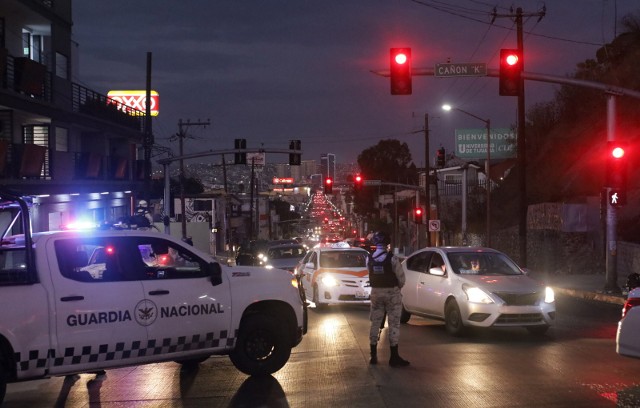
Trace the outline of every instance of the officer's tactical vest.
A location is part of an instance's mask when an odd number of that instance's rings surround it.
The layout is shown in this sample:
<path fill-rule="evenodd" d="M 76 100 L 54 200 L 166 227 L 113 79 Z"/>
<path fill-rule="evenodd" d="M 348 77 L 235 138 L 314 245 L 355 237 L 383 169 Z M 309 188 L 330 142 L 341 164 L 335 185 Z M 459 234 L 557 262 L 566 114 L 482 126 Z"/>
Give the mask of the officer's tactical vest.
<path fill-rule="evenodd" d="M 392 253 L 384 252 L 377 256 L 380 258 L 386 254 L 384 261 L 377 261 L 375 257 L 370 257 L 369 268 L 369 278 L 371 287 L 378 288 L 388 288 L 398 286 L 398 281 L 393 271 L 392 260 Z"/>

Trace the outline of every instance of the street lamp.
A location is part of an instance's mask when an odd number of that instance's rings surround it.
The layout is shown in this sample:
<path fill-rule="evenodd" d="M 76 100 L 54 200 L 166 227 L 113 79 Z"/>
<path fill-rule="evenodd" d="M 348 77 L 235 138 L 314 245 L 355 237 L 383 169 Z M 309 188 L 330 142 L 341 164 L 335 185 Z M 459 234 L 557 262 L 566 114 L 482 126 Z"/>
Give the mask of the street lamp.
<path fill-rule="evenodd" d="M 490 210 L 490 143 L 490 119 L 484 119 L 467 111 L 448 105 L 442 105 L 443 110 L 448 111 L 455 110 L 470 116 L 483 122 L 486 126 L 486 130 L 487 148 L 485 165 L 486 183 L 486 246 L 491 247 Z"/>

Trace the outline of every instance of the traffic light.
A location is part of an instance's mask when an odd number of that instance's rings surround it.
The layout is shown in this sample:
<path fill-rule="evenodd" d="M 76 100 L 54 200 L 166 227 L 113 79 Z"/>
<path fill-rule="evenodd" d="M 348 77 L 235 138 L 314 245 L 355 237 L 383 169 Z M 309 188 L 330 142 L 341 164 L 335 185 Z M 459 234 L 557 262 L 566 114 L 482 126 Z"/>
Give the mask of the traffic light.
<path fill-rule="evenodd" d="M 436 166 L 440 168 L 444 168 L 446 159 L 445 158 L 445 149 L 442 147 L 436 151 Z"/>
<path fill-rule="evenodd" d="M 326 177 L 324 183 L 324 194 L 332 194 L 333 183 L 333 179 L 330 177 Z"/>
<path fill-rule="evenodd" d="M 499 88 L 499 95 L 506 96 L 518 96 L 520 92 L 521 75 L 523 64 L 523 57 L 518 49 L 501 49 L 500 52 Z"/>
<path fill-rule="evenodd" d="M 422 224 L 423 222 L 423 209 L 420 207 L 416 207 L 414 210 L 414 222 L 418 224 Z"/>
<path fill-rule="evenodd" d="M 237 164 L 247 164 L 247 156 L 246 152 L 236 152 L 234 156 L 234 163 Z M 235 139 L 234 142 L 234 149 L 246 149 L 246 139 Z"/>
<path fill-rule="evenodd" d="M 411 53 L 411 48 L 390 48 L 390 75 L 391 95 L 412 95 Z"/>
<path fill-rule="evenodd" d="M 301 154 L 299 153 L 290 153 L 289 156 L 289 165 L 294 165 L 298 166 L 301 165 Z M 301 141 L 299 140 L 290 140 L 289 150 L 300 150 L 301 148 Z"/>
<path fill-rule="evenodd" d="M 614 206 L 626 204 L 627 176 L 628 171 L 626 145 L 618 141 L 607 141 L 606 179 L 605 186 L 610 188 L 608 195 L 610 205 Z"/>
<path fill-rule="evenodd" d="M 358 192 L 361 191 L 363 183 L 363 177 L 359 174 L 358 174 L 354 176 L 353 180 L 354 192 Z"/>

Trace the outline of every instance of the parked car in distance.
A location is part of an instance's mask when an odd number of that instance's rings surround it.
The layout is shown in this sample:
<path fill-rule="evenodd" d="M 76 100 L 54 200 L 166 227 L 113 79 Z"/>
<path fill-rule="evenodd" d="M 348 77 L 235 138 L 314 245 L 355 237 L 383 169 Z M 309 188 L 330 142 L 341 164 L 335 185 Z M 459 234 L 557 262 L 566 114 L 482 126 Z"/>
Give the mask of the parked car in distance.
<path fill-rule="evenodd" d="M 269 247 L 266 252 L 266 265 L 269 266 L 280 269 L 284 269 L 293 273 L 295 268 L 302 259 L 306 253 L 306 248 L 300 244 L 280 244 Z"/>
<path fill-rule="evenodd" d="M 640 306 L 640 287 L 631 288 L 622 310 L 622 317 L 618 324 L 616 339 L 616 352 L 621 355 L 632 357 L 640 358 Z"/>
<path fill-rule="evenodd" d="M 321 309 L 330 304 L 360 303 L 369 304 L 371 290 L 367 265 L 368 253 L 365 249 L 351 247 L 344 242 L 332 243 L 310 249 L 296 269 L 296 273 L 300 275 L 303 288 L 307 299 L 311 299 L 317 308 Z"/>
<path fill-rule="evenodd" d="M 556 310 L 553 290 L 532 279 L 506 255 L 494 249 L 478 247 L 429 247 L 417 251 L 408 256 L 402 263 L 406 277 L 406 283 L 402 290 L 403 298 L 403 313 L 401 321 L 405 323 L 409 320 L 411 314 L 444 320 L 446 329 L 451 335 L 458 336 L 464 334 L 468 327 L 524 327 L 533 334 L 544 334 L 554 322 Z"/>

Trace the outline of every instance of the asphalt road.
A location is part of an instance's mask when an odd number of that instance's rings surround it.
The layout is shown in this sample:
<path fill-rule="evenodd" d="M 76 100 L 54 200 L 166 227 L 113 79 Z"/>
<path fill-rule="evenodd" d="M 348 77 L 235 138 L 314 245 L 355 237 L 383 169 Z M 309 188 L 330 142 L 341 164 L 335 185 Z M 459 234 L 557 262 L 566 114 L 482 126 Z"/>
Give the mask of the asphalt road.
<path fill-rule="evenodd" d="M 105 375 L 85 374 L 71 378 L 56 378 L 9 385 L 4 407 L 324 407 L 615 407 L 640 407 L 640 360 L 618 356 L 615 352 L 615 331 L 620 312 L 620 306 L 560 296 L 558 300 L 558 323 L 543 337 L 532 337 L 525 329 L 474 330 L 465 338 L 453 338 L 447 335 L 441 322 L 413 317 L 401 330 L 400 354 L 412 363 L 408 368 L 392 368 L 388 366 L 388 345 L 384 332 L 379 352 L 380 363 L 376 366 L 368 365 L 368 307 L 331 307 L 322 313 L 311 309 L 309 332 L 283 369 L 268 378 L 251 378 L 238 372 L 226 357 L 212 357 L 194 370 L 184 370 L 176 362 L 110 370 Z"/>

